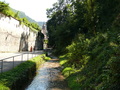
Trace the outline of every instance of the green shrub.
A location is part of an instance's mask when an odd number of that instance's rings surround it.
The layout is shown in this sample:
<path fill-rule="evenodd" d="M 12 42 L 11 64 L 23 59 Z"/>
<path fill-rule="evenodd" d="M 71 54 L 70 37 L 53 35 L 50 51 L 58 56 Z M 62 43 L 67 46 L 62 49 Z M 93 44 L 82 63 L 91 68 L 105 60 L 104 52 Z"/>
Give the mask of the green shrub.
<path fill-rule="evenodd" d="M 119 84 L 120 78 L 119 80 L 120 76 L 119 73 L 120 69 L 119 65 L 120 61 L 120 39 L 119 40 L 120 35 L 115 32 L 113 33 L 107 32 L 109 33 L 100 34 L 100 32 L 97 36 L 90 38 L 92 39 L 88 39 L 81 35 L 80 34 L 81 38 L 80 38 L 75 41 L 70 45 L 67 47 L 68 51 L 68 52 L 61 60 L 61 56 L 60 59 L 63 66 L 64 66 L 63 73 L 67 78 L 66 78 L 68 82 L 69 87 L 73 90 L 119 90 L 120 88 Z"/>
<path fill-rule="evenodd" d="M 22 63 L 13 69 L 7 72 L 5 72 L 1 74 L 0 75 L 0 90 L 21 90 L 22 86 L 23 88 L 25 84 L 26 85 L 31 79 L 32 81 L 32 78 L 36 75 L 36 71 L 37 69 L 44 61 L 42 57 L 44 56 L 45 58 L 45 55 L 42 55 L 38 56 L 32 59 Z"/>

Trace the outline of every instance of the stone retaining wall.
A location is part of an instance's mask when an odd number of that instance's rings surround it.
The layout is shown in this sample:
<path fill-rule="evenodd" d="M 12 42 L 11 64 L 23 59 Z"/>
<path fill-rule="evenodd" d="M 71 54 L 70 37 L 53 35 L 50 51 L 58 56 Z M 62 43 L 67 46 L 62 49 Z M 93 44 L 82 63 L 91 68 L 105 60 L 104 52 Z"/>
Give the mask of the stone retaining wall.
<path fill-rule="evenodd" d="M 30 28 L 24 25 L 21 25 L 19 21 L 11 17 L 8 17 L 3 14 L 0 13 L 0 52 L 11 52 L 26 51 L 30 51 L 31 47 L 33 49 L 38 45 L 34 45 L 41 42 L 36 42 L 37 40 L 35 39 L 39 36 L 37 36 L 38 32 L 34 32 L 31 30 L 30 29 Z"/>

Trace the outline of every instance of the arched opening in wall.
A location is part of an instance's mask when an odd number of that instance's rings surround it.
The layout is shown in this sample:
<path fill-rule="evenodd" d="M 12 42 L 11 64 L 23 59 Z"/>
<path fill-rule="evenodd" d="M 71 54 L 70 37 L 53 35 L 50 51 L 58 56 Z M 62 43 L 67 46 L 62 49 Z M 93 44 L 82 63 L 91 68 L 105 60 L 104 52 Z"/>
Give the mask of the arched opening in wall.
<path fill-rule="evenodd" d="M 43 43 L 44 35 L 39 31 L 36 38 L 35 43 L 34 51 L 35 50 L 43 50 Z"/>

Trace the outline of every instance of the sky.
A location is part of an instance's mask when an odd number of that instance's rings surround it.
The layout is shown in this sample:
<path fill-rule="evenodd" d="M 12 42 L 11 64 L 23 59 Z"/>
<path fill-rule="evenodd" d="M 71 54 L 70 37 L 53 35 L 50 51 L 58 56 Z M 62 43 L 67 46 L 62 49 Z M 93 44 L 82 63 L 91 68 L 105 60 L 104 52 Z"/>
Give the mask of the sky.
<path fill-rule="evenodd" d="M 48 20 L 46 14 L 46 9 L 48 8 L 52 8 L 52 5 L 58 1 L 59 0 L 0 0 L 0 1 L 4 1 L 9 4 L 9 6 L 13 8 L 14 9 L 21 11 L 22 11 L 28 16 L 36 21 L 45 21 L 46 22 Z"/>

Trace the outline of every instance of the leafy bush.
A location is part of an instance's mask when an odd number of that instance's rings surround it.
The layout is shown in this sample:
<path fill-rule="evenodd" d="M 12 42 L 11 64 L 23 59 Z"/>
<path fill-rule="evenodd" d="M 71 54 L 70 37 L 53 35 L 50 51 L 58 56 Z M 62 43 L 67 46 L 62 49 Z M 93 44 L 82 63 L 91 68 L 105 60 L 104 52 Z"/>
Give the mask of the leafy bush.
<path fill-rule="evenodd" d="M 72 90 L 79 90 L 90 89 L 95 90 L 93 89 L 100 90 L 118 90 L 120 89 L 119 85 L 120 77 L 119 73 L 120 69 L 119 65 L 120 61 L 120 52 L 119 48 L 120 48 L 119 44 L 120 42 L 119 38 L 119 34 L 115 34 L 116 32 L 111 34 L 109 31 L 108 33 L 102 34 L 98 34 L 97 36 L 90 39 L 85 38 L 84 36 L 80 35 L 81 37 L 75 41 L 70 45 L 67 47 L 68 51 L 64 58 L 62 58 L 61 62 L 65 61 L 64 60 L 68 63 L 61 64 L 64 66 L 63 73 L 67 78 L 69 86 L 70 86 Z M 114 36 L 114 34 L 116 38 L 110 36 Z M 65 58 L 66 56 L 66 59 L 63 59 Z M 71 73 L 68 72 L 70 71 Z"/>
<path fill-rule="evenodd" d="M 9 10 L 9 5 L 5 3 L 0 1 L 0 12 L 5 13 L 6 15 L 6 11 Z"/>
<path fill-rule="evenodd" d="M 87 59 L 90 57 L 87 55 L 89 53 L 88 50 L 87 51 L 90 42 L 88 38 L 87 40 L 84 35 L 81 34 L 76 37 L 78 38 L 74 38 L 76 39 L 72 42 L 72 44 L 67 47 L 68 52 L 68 56 L 67 54 L 69 61 L 69 63 L 74 64 L 76 68 L 81 68 L 82 66 L 83 65 L 87 63 Z"/>

